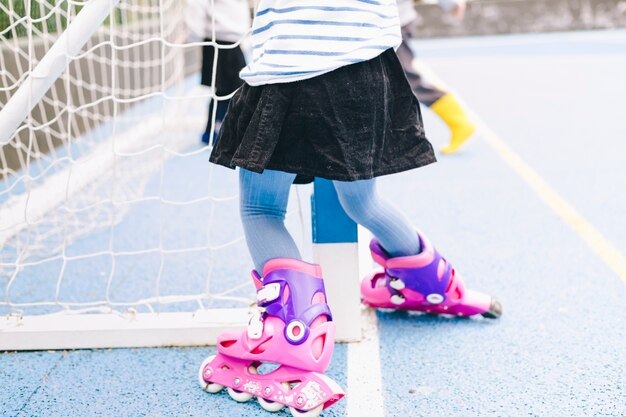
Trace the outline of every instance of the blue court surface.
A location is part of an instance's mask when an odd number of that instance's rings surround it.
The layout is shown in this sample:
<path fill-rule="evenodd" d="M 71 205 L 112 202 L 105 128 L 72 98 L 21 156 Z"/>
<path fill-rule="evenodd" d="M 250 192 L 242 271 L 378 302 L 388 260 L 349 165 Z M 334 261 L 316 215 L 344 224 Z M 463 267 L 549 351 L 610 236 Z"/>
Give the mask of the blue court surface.
<path fill-rule="evenodd" d="M 425 65 L 463 100 L 480 121 L 481 131 L 456 155 L 439 158 L 439 164 L 380 179 L 380 190 L 410 216 L 462 275 L 468 287 L 496 295 L 505 308 L 501 320 L 457 319 L 389 312 L 377 312 L 380 364 L 361 357 L 361 366 L 381 370 L 382 410 L 386 416 L 626 416 L 626 205 L 626 103 L 626 30 L 429 40 L 413 44 Z M 129 349 L 58 352 L 13 352 L 0 354 L 0 416 L 270 416 L 255 403 L 237 404 L 224 393 L 209 395 L 200 390 L 195 379 L 198 366 L 214 347 L 198 348 Z M 175 177 L 206 172 L 206 154 L 200 153 L 167 168 L 173 182 L 172 194 L 188 192 Z M 348 383 L 348 345 L 338 345 L 328 374 L 351 393 Z M 425 128 L 436 149 L 446 144 L 448 132 L 442 122 L 424 107 Z M 240 227 L 234 213 L 218 222 L 220 236 Z M 346 416 L 346 399 L 322 414 L 326 416 Z M 192 207 L 187 215 L 198 217 L 198 228 L 206 227 L 202 207 Z M 556 195 L 565 200 L 578 216 L 549 203 Z M 249 257 L 233 254 L 227 255 L 240 260 L 239 270 L 249 269 Z M 537 175 L 520 175 L 520 160 Z M 193 259 L 186 259 L 186 273 L 193 274 Z M 587 223 L 602 239 L 589 238 Z M 98 246 L 98 236 L 81 244 Z M 602 255 L 613 251 L 620 256 L 608 259 Z M 540 180 L 550 185 L 550 190 L 537 185 Z M 153 219 L 144 218 L 146 230 Z M 243 244 L 231 250 L 245 251 Z"/>

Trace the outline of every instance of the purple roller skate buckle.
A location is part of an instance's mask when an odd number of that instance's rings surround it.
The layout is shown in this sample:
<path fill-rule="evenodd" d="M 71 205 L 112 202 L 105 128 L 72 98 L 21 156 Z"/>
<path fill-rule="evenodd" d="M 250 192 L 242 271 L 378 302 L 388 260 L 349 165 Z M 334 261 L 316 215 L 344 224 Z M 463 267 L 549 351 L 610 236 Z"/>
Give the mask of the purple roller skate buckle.
<path fill-rule="evenodd" d="M 322 294 L 325 301 L 326 297 L 323 280 L 315 276 L 303 272 L 286 269 L 278 269 L 272 271 L 263 278 L 263 286 L 257 292 L 258 305 L 264 308 L 266 313 L 281 318 L 286 324 L 284 334 L 289 343 L 296 345 L 303 343 L 307 338 L 310 332 L 310 327 L 314 320 L 325 314 L 331 322 L 332 316 L 327 303 L 314 303 L 314 297 L 318 294 Z"/>

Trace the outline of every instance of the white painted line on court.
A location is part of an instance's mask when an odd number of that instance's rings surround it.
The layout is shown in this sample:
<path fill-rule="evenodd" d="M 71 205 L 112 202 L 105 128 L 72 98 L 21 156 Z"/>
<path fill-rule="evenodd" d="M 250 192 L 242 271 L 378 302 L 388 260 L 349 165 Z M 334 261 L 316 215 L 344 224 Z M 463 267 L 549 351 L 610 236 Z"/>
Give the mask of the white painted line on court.
<path fill-rule="evenodd" d="M 587 244 L 622 280 L 626 283 L 626 259 L 616 247 L 606 238 L 551 186 L 520 157 L 499 138 L 476 113 L 472 111 L 463 100 L 463 105 L 471 116 L 478 128 L 478 132 L 482 137 L 500 156 L 537 194 L 555 213 L 579 235 Z M 420 61 L 420 68 L 426 77 L 434 83 L 441 82 L 436 74 Z"/>
<path fill-rule="evenodd" d="M 384 417 L 384 410 L 379 342 L 377 319 L 375 311 L 368 308 L 363 310 L 362 318 L 363 332 L 363 338 L 361 342 L 348 344 L 347 356 L 347 417 Z"/>

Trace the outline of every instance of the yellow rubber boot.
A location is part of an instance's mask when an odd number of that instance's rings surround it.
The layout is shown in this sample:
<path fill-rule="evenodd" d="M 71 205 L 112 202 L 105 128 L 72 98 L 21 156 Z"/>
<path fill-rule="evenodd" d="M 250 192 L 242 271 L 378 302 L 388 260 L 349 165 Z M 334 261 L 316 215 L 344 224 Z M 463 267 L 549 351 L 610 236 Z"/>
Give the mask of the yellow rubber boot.
<path fill-rule="evenodd" d="M 429 107 L 447 124 L 451 131 L 451 136 L 450 143 L 439 151 L 443 154 L 450 154 L 456 152 L 469 138 L 475 132 L 476 127 L 469 118 L 460 104 L 452 93 L 447 93 Z"/>

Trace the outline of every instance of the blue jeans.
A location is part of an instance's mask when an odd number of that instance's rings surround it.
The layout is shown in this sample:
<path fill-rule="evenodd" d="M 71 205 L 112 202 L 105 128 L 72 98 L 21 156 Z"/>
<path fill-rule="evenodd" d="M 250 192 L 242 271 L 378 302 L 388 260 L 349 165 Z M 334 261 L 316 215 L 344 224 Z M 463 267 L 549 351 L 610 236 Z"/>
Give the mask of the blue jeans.
<path fill-rule="evenodd" d="M 299 251 L 292 237 L 287 230 L 284 223 L 290 187 L 297 175 L 280 171 L 266 170 L 261 174 L 256 173 L 240 168 L 239 180 L 240 192 L 240 213 L 248 247 L 257 270 L 260 274 L 264 264 L 269 260 L 275 258 L 287 258 L 302 259 Z M 348 182 L 333 181 L 342 207 L 352 219 L 372 232 L 391 256 L 406 256 L 415 255 L 420 252 L 420 244 L 416 230 L 405 216 L 390 202 L 380 197 L 376 190 L 375 179 Z"/>

